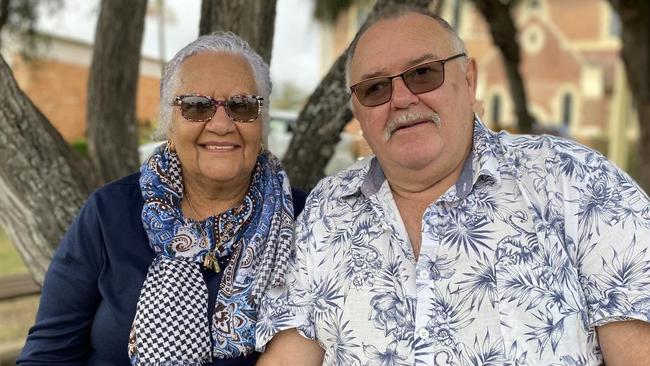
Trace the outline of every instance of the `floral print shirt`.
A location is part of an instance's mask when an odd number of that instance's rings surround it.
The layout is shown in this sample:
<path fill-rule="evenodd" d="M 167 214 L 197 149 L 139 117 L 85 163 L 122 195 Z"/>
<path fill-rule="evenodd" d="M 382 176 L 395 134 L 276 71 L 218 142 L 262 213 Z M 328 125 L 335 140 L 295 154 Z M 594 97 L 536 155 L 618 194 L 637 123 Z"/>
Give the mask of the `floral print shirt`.
<path fill-rule="evenodd" d="M 576 143 L 549 136 L 519 136 L 489 131 L 477 118 L 474 127 L 473 148 L 458 182 L 424 211 L 421 228 L 422 242 L 419 258 L 415 258 L 389 186 L 375 157 L 368 158 L 335 176 L 324 179 L 309 196 L 303 213 L 297 222 L 297 241 L 287 287 L 268 290 L 260 305 L 256 334 L 258 350 L 277 332 L 294 327 L 304 336 L 318 341 L 325 351 L 324 365 L 402 366 L 411 365 L 602 365 L 595 327 L 609 322 L 634 319 L 650 322 L 650 202 L 647 195 L 626 175 L 598 153 Z"/>

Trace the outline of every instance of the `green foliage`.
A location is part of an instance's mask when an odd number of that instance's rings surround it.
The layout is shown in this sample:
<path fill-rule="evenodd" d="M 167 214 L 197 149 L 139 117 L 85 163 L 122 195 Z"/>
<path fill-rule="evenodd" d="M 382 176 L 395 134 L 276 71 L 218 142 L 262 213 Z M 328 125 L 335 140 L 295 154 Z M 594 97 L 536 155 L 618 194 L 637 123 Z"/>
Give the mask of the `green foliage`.
<path fill-rule="evenodd" d="M 0 13 L 6 12 L 5 24 L 0 24 L 0 28 L 4 28 L 10 33 L 18 37 L 21 44 L 21 53 L 28 59 L 33 57 L 37 51 L 39 43 L 46 40 L 42 37 L 37 37 L 36 26 L 38 18 L 39 6 L 44 13 L 51 14 L 62 8 L 63 0 L 6 0 L 2 3 L 7 5 L 7 9 L 0 9 Z"/>
<path fill-rule="evenodd" d="M 71 143 L 71 147 L 82 156 L 88 156 L 88 147 L 86 139 L 81 138 Z"/>

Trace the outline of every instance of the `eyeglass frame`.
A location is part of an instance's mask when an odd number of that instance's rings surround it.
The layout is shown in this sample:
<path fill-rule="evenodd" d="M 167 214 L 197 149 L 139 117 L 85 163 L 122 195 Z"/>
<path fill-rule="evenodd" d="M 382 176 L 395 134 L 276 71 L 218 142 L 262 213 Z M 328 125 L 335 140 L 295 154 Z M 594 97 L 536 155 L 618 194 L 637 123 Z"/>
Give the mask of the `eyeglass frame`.
<path fill-rule="evenodd" d="M 420 94 L 429 92 L 438 89 L 444 84 L 445 78 L 445 63 L 461 57 L 467 57 L 467 53 L 463 52 L 444 59 L 423 62 L 417 65 L 410 67 L 402 72 L 391 76 L 378 76 L 362 80 L 350 86 L 351 94 L 354 94 L 360 104 L 366 107 L 376 107 L 384 104 L 388 102 L 392 99 L 393 91 L 393 81 L 395 78 L 400 77 L 409 91 L 414 94 Z M 442 65 L 442 82 L 435 88 L 417 93 L 413 92 L 404 78 L 405 74 L 424 65 L 438 62 Z M 366 105 L 360 100 L 356 90 L 356 86 L 367 81 L 375 80 L 376 79 L 390 79 L 390 97 L 384 102 L 374 105 Z"/>
<path fill-rule="evenodd" d="M 206 97 L 215 107 L 214 115 L 213 113 L 209 118 L 203 119 L 189 119 L 183 115 L 182 107 L 180 110 L 181 115 L 187 122 L 208 122 L 215 116 L 218 110 L 219 106 L 223 106 L 226 114 L 232 121 L 242 123 L 249 123 L 255 121 L 260 117 L 264 101 L 263 97 L 254 95 L 242 94 L 232 96 L 226 99 L 216 99 L 211 96 L 194 93 L 184 94 L 175 97 L 171 104 L 173 106 L 181 106 L 182 98 L 189 97 Z M 233 118 L 228 112 L 228 109 L 225 104 L 231 99 L 237 97 L 252 97 L 257 101 L 258 107 L 257 113 L 254 118 L 246 120 L 241 120 Z"/>

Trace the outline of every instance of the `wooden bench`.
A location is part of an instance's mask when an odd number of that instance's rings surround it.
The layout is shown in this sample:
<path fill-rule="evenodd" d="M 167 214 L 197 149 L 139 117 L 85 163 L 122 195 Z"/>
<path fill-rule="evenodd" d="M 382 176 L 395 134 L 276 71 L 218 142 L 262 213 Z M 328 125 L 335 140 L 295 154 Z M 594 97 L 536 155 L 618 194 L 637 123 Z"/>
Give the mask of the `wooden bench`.
<path fill-rule="evenodd" d="M 32 278 L 29 274 L 24 274 L 22 275 L 13 275 L 0 278 L 0 300 L 6 300 L 40 293 L 40 287 Z"/>

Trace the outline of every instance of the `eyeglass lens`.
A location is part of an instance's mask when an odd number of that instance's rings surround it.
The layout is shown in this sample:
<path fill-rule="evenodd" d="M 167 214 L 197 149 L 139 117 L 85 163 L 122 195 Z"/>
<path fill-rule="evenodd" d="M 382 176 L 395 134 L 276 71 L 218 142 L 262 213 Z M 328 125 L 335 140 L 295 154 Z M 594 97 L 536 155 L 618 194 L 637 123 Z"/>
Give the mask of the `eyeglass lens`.
<path fill-rule="evenodd" d="M 442 61 L 434 61 L 432 62 L 420 65 L 406 71 L 399 75 L 412 93 L 417 94 L 431 91 L 441 86 L 444 81 L 444 67 Z M 391 99 L 392 93 L 392 78 L 388 77 L 382 77 L 380 78 L 373 78 L 359 83 L 354 86 L 354 91 L 361 104 L 371 107 L 379 105 L 387 102 Z"/>
<path fill-rule="evenodd" d="M 219 104 L 223 104 L 227 115 L 235 121 L 242 122 L 248 122 L 257 119 L 259 113 L 260 101 L 256 98 L 252 96 L 235 96 L 221 102 L 215 100 L 204 96 L 182 96 L 180 99 L 180 105 L 182 116 L 189 121 L 196 121 L 200 122 L 209 121 L 216 113 Z"/>

